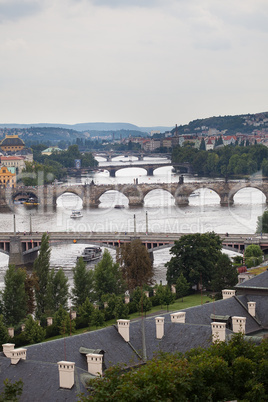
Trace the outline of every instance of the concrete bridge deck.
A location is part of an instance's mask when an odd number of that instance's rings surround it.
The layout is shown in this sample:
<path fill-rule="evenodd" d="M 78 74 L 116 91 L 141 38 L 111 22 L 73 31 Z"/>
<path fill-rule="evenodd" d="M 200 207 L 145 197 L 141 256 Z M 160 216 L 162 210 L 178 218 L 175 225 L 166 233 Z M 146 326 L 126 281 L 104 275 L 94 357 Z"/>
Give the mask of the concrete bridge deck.
<path fill-rule="evenodd" d="M 114 248 L 120 246 L 120 244 L 127 243 L 138 237 L 148 250 L 150 252 L 156 251 L 165 248 L 173 247 L 175 241 L 180 239 L 186 233 L 126 233 L 102 232 L 98 233 L 86 232 L 82 233 L 68 232 L 54 232 L 49 234 L 50 242 L 51 247 L 58 245 L 71 243 L 80 244 L 95 244 L 103 247 Z M 0 252 L 4 252 L 15 258 L 11 263 L 19 264 L 15 263 L 19 260 L 22 265 L 24 259 L 29 262 L 34 255 L 36 257 L 41 243 L 42 233 L 23 234 L 5 233 L 0 233 Z M 232 234 L 230 235 L 221 235 L 223 247 L 236 252 L 242 253 L 247 246 L 251 244 L 258 244 L 264 251 L 268 249 L 268 236 L 241 234 Z M 20 260 L 18 256 L 22 256 Z"/>

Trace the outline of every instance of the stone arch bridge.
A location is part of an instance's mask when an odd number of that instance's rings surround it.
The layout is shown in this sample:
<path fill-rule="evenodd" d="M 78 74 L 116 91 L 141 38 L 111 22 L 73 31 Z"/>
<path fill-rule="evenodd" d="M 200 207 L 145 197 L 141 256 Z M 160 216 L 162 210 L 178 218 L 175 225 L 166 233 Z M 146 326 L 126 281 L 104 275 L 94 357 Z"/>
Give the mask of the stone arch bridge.
<path fill-rule="evenodd" d="M 47 209 L 56 207 L 58 197 L 66 193 L 71 193 L 79 196 L 82 200 L 84 208 L 98 207 L 102 195 L 108 191 L 117 191 L 127 197 L 130 206 L 143 206 L 144 200 L 147 194 L 154 190 L 160 189 L 168 192 L 174 197 L 176 206 L 187 206 L 189 203 L 189 197 L 194 192 L 204 188 L 214 191 L 219 197 L 221 206 L 228 206 L 234 204 L 234 196 L 239 190 L 250 187 L 260 190 L 266 196 L 266 202 L 268 202 L 268 181 L 257 181 L 231 181 L 227 182 L 223 181 L 214 181 L 183 183 L 173 183 L 129 184 L 116 184 L 96 185 L 92 183 L 85 185 L 71 185 L 28 187 L 20 187 L 13 189 L 0 190 L 0 208 L 8 208 L 12 209 L 15 201 L 27 197 L 32 197 L 40 202 L 38 208 Z"/>

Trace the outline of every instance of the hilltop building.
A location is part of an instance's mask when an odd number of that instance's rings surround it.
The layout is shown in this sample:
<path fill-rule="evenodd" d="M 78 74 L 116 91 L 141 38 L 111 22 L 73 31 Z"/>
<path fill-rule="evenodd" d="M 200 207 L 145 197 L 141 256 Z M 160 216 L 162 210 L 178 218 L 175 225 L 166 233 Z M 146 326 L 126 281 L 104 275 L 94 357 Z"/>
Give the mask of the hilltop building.
<path fill-rule="evenodd" d="M 21 151 L 25 146 L 24 142 L 20 139 L 18 135 L 10 135 L 6 134 L 4 139 L 1 141 L 0 146 L 2 151 L 5 152 L 14 152 Z"/>
<path fill-rule="evenodd" d="M 46 149 L 41 152 L 42 155 L 46 155 L 48 156 L 52 154 L 53 153 L 57 153 L 62 152 L 62 149 L 58 148 L 60 147 L 54 146 L 52 147 L 50 147 Z"/>
<path fill-rule="evenodd" d="M 185 352 L 195 347 L 207 347 L 216 340 L 226 341 L 234 332 L 241 332 L 248 336 L 254 335 L 254 339 L 260 342 L 264 333 L 268 331 L 268 271 L 265 272 L 236 286 L 236 290 L 227 289 L 223 291 L 223 299 L 218 301 L 186 309 L 182 311 L 163 314 L 159 316 L 136 321 L 118 320 L 117 325 L 79 335 L 15 349 L 13 343 L 3 345 L 4 352 L 0 354 L 1 371 L 5 373 L 5 377 L 15 381 L 21 378 L 24 384 L 23 393 L 20 401 L 74 401 L 78 392 L 85 392 L 87 379 L 95 377 L 99 372 L 102 376 L 108 367 L 121 363 L 128 367 L 139 365 L 150 359 L 158 352 L 172 352 L 176 351 Z"/>

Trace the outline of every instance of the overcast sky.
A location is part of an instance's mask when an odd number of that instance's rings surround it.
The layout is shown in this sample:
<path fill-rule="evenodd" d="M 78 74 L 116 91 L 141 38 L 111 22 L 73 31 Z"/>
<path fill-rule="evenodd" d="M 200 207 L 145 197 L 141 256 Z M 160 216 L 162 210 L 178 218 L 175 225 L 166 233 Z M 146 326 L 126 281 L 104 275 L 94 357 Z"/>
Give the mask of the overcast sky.
<path fill-rule="evenodd" d="M 192 119 L 223 115 L 230 115 L 268 111 L 268 0 L 262 0 L 0 0 L 0 123 L 38 123 L 127 122 L 142 126 L 162 125 L 171 126 L 187 123 Z"/>

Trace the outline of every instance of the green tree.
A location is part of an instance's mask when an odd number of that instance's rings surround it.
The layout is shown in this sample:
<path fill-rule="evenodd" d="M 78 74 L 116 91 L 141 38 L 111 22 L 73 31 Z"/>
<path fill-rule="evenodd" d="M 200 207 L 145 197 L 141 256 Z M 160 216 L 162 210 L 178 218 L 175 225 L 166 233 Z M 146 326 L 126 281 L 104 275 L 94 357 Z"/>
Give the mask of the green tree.
<path fill-rule="evenodd" d="M 6 326 L 4 324 L 4 320 L 3 315 L 0 315 L 0 342 L 1 348 L 3 344 L 7 343 L 7 342 L 9 339 L 8 330 Z"/>
<path fill-rule="evenodd" d="M 81 325 L 85 326 L 89 326 L 91 321 L 91 317 L 94 310 L 94 307 L 92 303 L 90 302 L 88 297 L 87 297 L 82 305 L 79 306 L 78 311 L 79 321 Z"/>
<path fill-rule="evenodd" d="M 268 210 L 263 212 L 262 216 L 259 216 L 257 219 L 257 226 L 256 233 L 268 233 Z"/>
<path fill-rule="evenodd" d="M 53 319 L 53 324 L 57 329 L 59 334 L 64 335 L 70 334 L 71 335 L 75 330 L 75 321 L 70 319 L 70 314 L 62 307 L 64 306 L 60 306 L 56 313 L 54 314 Z"/>
<path fill-rule="evenodd" d="M 248 268 L 259 265 L 263 260 L 263 253 L 259 245 L 252 244 L 252 245 L 247 246 L 244 253 L 245 261 L 245 263 Z"/>
<path fill-rule="evenodd" d="M 173 303 L 174 301 L 174 296 L 171 291 L 168 285 L 164 287 L 163 302 L 167 307 L 167 312 L 169 308 L 169 305 Z"/>
<path fill-rule="evenodd" d="M 177 280 L 181 273 L 182 273 L 191 286 L 197 286 L 198 289 L 201 281 L 204 286 L 207 286 L 211 281 L 215 265 L 221 253 L 221 249 L 222 243 L 220 237 L 213 232 L 201 234 L 200 233 L 187 235 L 182 236 L 173 246 L 169 252 L 174 255 L 166 264 L 167 270 L 167 281 L 169 285 L 175 284 Z"/>
<path fill-rule="evenodd" d="M 199 146 L 200 151 L 203 151 L 201 150 L 206 151 L 206 144 L 204 138 L 201 139 L 200 148 Z"/>
<path fill-rule="evenodd" d="M 4 389 L 2 393 L 1 391 L 0 398 L 0 402 L 6 402 L 10 401 L 11 402 L 15 402 L 19 401 L 19 397 L 22 395 L 23 389 L 23 384 L 22 380 L 19 380 L 15 382 L 14 381 L 13 385 L 9 379 L 5 379 L 4 382 Z"/>
<path fill-rule="evenodd" d="M 68 306 L 68 279 L 61 267 L 56 273 L 53 268 L 49 274 L 47 289 L 47 310 L 51 314 L 57 311 L 61 304 L 65 310 Z"/>
<path fill-rule="evenodd" d="M 35 290 L 38 286 L 38 279 L 35 271 L 32 273 L 26 273 L 25 286 L 25 290 L 27 298 L 27 314 L 33 314 L 35 310 L 36 305 L 35 304 Z"/>
<path fill-rule="evenodd" d="M 146 284 L 151 284 L 154 273 L 153 266 L 148 251 L 139 239 L 137 239 L 130 242 L 131 243 L 126 243 L 120 246 L 117 251 L 117 262 L 119 262 L 122 272 L 122 276 L 126 283 L 129 290 L 135 289 L 138 286 L 142 286 Z"/>
<path fill-rule="evenodd" d="M 45 233 L 43 233 L 41 241 L 41 247 L 38 256 L 34 262 L 33 269 L 36 274 L 38 279 L 38 283 L 35 287 L 36 305 L 36 316 L 39 318 L 44 314 L 47 307 L 47 289 L 49 278 L 49 274 L 50 256 L 51 250 L 49 246 L 49 236 Z"/>
<path fill-rule="evenodd" d="M 222 253 L 219 257 L 217 262 L 215 266 L 215 270 L 213 275 L 212 277 L 211 286 L 212 290 L 220 294 L 223 289 L 229 289 L 236 285 L 238 281 L 238 275 L 237 270 L 232 264 L 230 259 L 229 259 L 228 255 Z"/>
<path fill-rule="evenodd" d="M 190 285 L 187 281 L 185 277 L 184 277 L 182 273 L 181 273 L 179 277 L 176 282 L 176 293 L 177 297 L 182 299 L 182 303 L 183 301 L 183 297 L 187 295 L 190 287 Z"/>
<path fill-rule="evenodd" d="M 161 304 L 161 308 L 164 303 L 165 297 L 165 289 L 163 285 L 162 286 L 162 282 L 161 284 L 157 285 L 155 293 L 155 298 L 156 296 L 157 302 L 160 306 Z"/>
<path fill-rule="evenodd" d="M 96 328 L 102 326 L 104 324 L 105 318 L 104 313 L 102 312 L 98 309 L 94 309 L 93 313 L 92 314 L 91 320 L 91 324 L 95 326 Z"/>
<path fill-rule="evenodd" d="M 45 339 L 45 335 L 46 333 L 45 329 L 41 327 L 38 323 L 39 322 L 34 321 L 33 316 L 29 315 L 25 323 L 25 338 L 29 344 L 33 344 L 36 343 L 41 342 Z"/>
<path fill-rule="evenodd" d="M 26 316 L 27 308 L 27 298 L 25 290 L 25 283 L 26 275 L 25 270 L 21 269 L 16 269 L 14 265 L 10 265 L 5 275 L 4 280 L 5 287 L 3 293 L 3 313 L 5 321 L 7 325 L 16 325 Z"/>
<path fill-rule="evenodd" d="M 86 264 L 80 256 L 73 270 L 73 276 L 74 284 L 72 290 L 72 299 L 76 307 L 82 305 L 85 301 L 87 296 L 91 302 L 93 299 L 93 278 L 94 276 L 93 271 L 88 271 L 86 268 Z"/>
<path fill-rule="evenodd" d="M 152 306 L 152 302 L 151 301 L 143 292 L 140 299 L 139 303 L 137 307 L 138 307 L 138 311 L 142 313 L 145 313 L 145 317 L 146 316 L 146 312 L 151 310 Z"/>
<path fill-rule="evenodd" d="M 113 293 L 117 295 L 121 293 L 123 288 L 121 272 L 119 268 L 119 263 L 114 263 L 110 253 L 105 248 L 101 261 L 95 266 L 94 273 L 94 288 L 96 296 L 99 302 L 104 294 Z"/>

